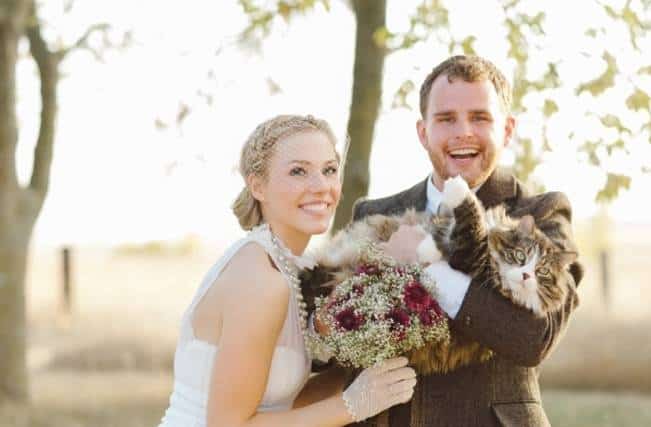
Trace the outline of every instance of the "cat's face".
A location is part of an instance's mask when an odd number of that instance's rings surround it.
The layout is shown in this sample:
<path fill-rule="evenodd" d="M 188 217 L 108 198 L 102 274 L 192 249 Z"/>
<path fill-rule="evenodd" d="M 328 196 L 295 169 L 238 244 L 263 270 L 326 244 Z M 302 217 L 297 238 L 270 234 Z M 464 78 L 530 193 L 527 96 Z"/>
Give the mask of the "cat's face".
<path fill-rule="evenodd" d="M 497 262 L 503 279 L 507 279 L 505 285 L 511 289 L 516 289 L 533 290 L 537 286 L 536 269 L 540 259 L 540 248 L 534 237 L 533 233 L 531 234 L 524 232 L 519 228 L 508 230 L 492 230 L 489 235 L 489 242 L 492 255 Z"/>
<path fill-rule="evenodd" d="M 497 262 L 503 287 L 511 291 L 512 295 L 521 303 L 537 312 L 545 311 L 551 307 L 556 307 L 564 298 L 567 289 L 557 281 L 564 280 L 562 272 L 577 258 L 575 253 L 561 251 L 548 241 L 542 233 L 534 229 L 533 219 L 529 216 L 521 219 L 516 227 L 507 230 L 501 229 L 492 230 L 489 234 L 489 246 L 493 257 Z"/>

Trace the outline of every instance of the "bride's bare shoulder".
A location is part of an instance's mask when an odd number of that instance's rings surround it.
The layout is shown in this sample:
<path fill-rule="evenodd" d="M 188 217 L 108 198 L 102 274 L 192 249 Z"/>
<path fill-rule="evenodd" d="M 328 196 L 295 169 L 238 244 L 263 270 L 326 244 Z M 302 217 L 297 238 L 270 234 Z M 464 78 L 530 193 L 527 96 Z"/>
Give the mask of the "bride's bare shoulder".
<path fill-rule="evenodd" d="M 261 245 L 251 241 L 237 251 L 223 271 L 219 279 L 222 283 L 223 289 L 232 296 L 239 297 L 257 297 L 287 299 L 289 289 L 282 274 L 276 269 L 269 255 Z"/>

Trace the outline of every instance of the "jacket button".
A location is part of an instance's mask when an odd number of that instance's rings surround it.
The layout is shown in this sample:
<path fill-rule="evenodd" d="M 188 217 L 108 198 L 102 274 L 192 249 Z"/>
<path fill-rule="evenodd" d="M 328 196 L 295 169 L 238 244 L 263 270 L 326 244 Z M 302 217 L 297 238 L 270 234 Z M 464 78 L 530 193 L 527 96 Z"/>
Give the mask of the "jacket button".
<path fill-rule="evenodd" d="M 471 319 L 469 315 L 466 315 L 464 321 L 466 326 L 470 326 L 471 322 Z"/>

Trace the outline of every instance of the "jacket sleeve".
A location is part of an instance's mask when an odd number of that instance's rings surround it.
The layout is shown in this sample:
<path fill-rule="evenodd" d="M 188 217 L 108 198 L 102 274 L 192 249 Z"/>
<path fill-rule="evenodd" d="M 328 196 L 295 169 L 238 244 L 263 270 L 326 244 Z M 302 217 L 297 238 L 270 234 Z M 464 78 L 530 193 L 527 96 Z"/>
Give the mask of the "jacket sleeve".
<path fill-rule="evenodd" d="M 473 278 L 458 314 L 453 321 L 454 327 L 469 337 L 490 348 L 502 357 L 509 359 L 517 365 L 526 366 L 537 366 L 547 357 L 563 336 L 572 313 L 578 304 L 577 292 L 570 292 L 563 306 L 557 311 L 549 313 L 544 317 L 537 317 L 531 311 L 514 304 L 495 289 L 495 285 L 490 278 L 477 276 Z M 569 251 L 577 251 L 571 233 L 571 208 L 568 200 L 562 193 L 547 193 L 533 198 L 527 203 L 511 212 L 512 216 L 533 215 L 537 225 L 559 248 Z M 582 267 L 575 262 L 566 273 L 573 290 L 582 278 Z"/>

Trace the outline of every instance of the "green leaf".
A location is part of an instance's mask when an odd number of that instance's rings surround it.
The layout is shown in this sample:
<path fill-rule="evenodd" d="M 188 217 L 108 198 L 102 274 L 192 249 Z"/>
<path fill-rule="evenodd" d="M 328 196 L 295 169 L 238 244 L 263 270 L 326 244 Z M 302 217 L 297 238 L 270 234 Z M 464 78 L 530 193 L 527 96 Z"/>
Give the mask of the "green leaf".
<path fill-rule="evenodd" d="M 559 111 L 557 104 L 553 101 L 546 98 L 543 109 L 544 115 L 545 117 L 549 117 L 553 114 Z"/>
<path fill-rule="evenodd" d="M 633 28 L 642 27 L 643 25 L 635 12 L 628 6 L 622 10 L 622 14 L 621 16 L 624 21 L 629 27 Z"/>
<path fill-rule="evenodd" d="M 527 182 L 529 177 L 533 172 L 539 163 L 539 161 L 534 152 L 532 139 L 528 138 L 522 138 L 517 142 L 520 149 L 516 156 L 514 168 L 514 173 L 518 179 L 524 182 Z"/>
<path fill-rule="evenodd" d="M 620 139 L 619 139 L 614 142 L 607 145 L 606 148 L 607 152 L 609 156 L 612 155 L 613 152 L 617 150 L 624 151 L 628 153 L 628 150 L 626 150 L 626 144 L 624 140 Z"/>
<path fill-rule="evenodd" d="M 407 49 L 411 47 L 420 41 L 421 41 L 421 38 L 412 34 L 406 34 L 403 39 L 402 43 L 400 47 L 402 49 Z"/>
<path fill-rule="evenodd" d="M 603 140 L 598 141 L 587 141 L 581 146 L 580 146 L 578 150 L 584 152 L 588 155 L 588 162 L 592 165 L 597 167 L 600 166 L 600 160 L 597 154 L 597 149 L 603 144 Z"/>
<path fill-rule="evenodd" d="M 465 55 L 473 55 L 477 53 L 473 47 L 473 45 L 474 41 L 475 43 L 476 37 L 471 35 L 472 36 L 467 37 L 461 42 L 461 46 Z"/>
<path fill-rule="evenodd" d="M 632 131 L 623 125 L 618 117 L 611 114 L 607 114 L 607 115 L 598 117 L 603 125 L 609 128 L 615 128 L 620 133 L 625 133 L 632 134 Z"/>
<path fill-rule="evenodd" d="M 644 110 L 650 111 L 651 107 L 651 99 L 647 93 L 638 88 L 636 88 L 635 92 L 627 98 L 626 103 L 627 107 L 635 111 Z"/>
<path fill-rule="evenodd" d="M 256 12 L 260 9 L 250 0 L 239 0 L 239 3 L 246 15 L 247 14 L 251 14 Z"/>
<path fill-rule="evenodd" d="M 596 202 L 608 202 L 616 198 L 619 194 L 622 189 L 629 189 L 630 187 L 631 178 L 629 176 L 618 174 L 608 173 L 607 179 L 604 187 L 600 190 L 596 196 Z"/>
<path fill-rule="evenodd" d="M 453 40 L 451 40 L 448 44 L 448 55 L 452 56 L 454 53 L 457 43 Z"/>
<path fill-rule="evenodd" d="M 542 135 L 543 145 L 542 147 L 544 152 L 549 152 L 553 151 L 548 136 L 547 130 L 547 126 L 545 125 L 544 124 L 542 131 Z"/>
<path fill-rule="evenodd" d="M 528 60 L 527 42 L 523 34 L 520 29 L 520 25 L 511 19 L 507 19 L 506 23 L 508 30 L 507 39 L 509 43 L 509 49 L 508 56 L 515 59 L 518 63 L 523 64 Z"/>
<path fill-rule="evenodd" d="M 388 29 L 384 26 L 379 28 L 374 32 L 373 37 L 374 41 L 378 46 L 383 48 L 387 48 L 389 42 L 394 36 Z"/>
<path fill-rule="evenodd" d="M 590 37 L 595 38 L 597 34 L 597 30 L 593 28 L 589 28 L 591 29 L 586 30 L 585 34 Z"/>
<path fill-rule="evenodd" d="M 538 35 L 545 35 L 544 30 L 542 24 L 546 16 L 545 12 L 540 12 L 533 17 L 534 18 L 529 17 L 525 17 L 523 20 L 528 23 L 533 31 Z"/>
<path fill-rule="evenodd" d="M 576 90 L 576 94 L 579 95 L 583 92 L 588 91 L 594 96 L 598 96 L 606 90 L 614 85 L 614 79 L 617 72 L 617 67 L 615 58 L 608 52 L 604 52 L 603 57 L 607 64 L 606 70 L 597 78 L 589 82 L 580 85 Z"/>
<path fill-rule="evenodd" d="M 408 80 L 403 82 L 399 89 L 395 92 L 392 107 L 393 108 L 405 108 L 411 111 L 412 107 L 408 104 L 407 99 L 410 93 L 412 93 L 415 88 L 415 85 L 412 80 Z"/>
<path fill-rule="evenodd" d="M 292 12 L 292 8 L 289 4 L 284 1 L 279 1 L 277 7 L 278 14 L 286 21 L 289 21 Z"/>
<path fill-rule="evenodd" d="M 609 16 L 612 18 L 617 18 L 620 16 L 611 6 L 605 5 L 604 8 Z"/>

